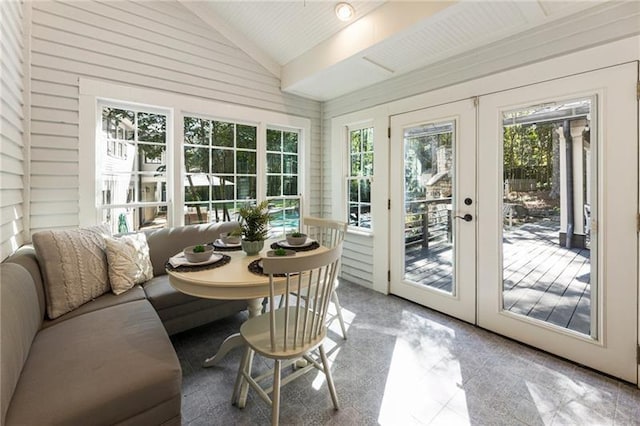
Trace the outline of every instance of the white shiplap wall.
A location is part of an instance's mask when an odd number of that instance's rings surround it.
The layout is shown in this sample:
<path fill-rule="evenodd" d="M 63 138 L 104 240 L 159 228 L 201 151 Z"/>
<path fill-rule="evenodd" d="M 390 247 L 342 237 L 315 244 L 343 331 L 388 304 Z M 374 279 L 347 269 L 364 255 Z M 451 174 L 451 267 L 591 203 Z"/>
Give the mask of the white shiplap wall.
<path fill-rule="evenodd" d="M 23 138 L 24 132 L 23 94 L 24 90 L 23 48 L 24 44 L 23 5 L 18 1 L 0 2 L 0 39 L 1 49 L 0 60 L 1 64 L 0 79 L 0 231 L 0 260 L 4 259 L 23 242 L 23 218 L 25 210 L 23 188 L 24 177 L 26 169 Z"/>
<path fill-rule="evenodd" d="M 58 2 L 32 2 L 32 90 L 31 233 L 46 228 L 58 228 L 78 226 L 79 162 L 89 160 L 79 158 L 78 77 L 86 77 L 124 85 L 147 88 L 290 114 L 311 119 L 311 136 L 312 158 L 320 158 L 321 107 L 318 102 L 282 93 L 279 80 L 176 1 L 80 1 Z M 321 163 L 317 162 L 310 167 L 311 182 L 310 213 L 320 214 L 321 200 L 313 194 L 320 194 Z"/>
<path fill-rule="evenodd" d="M 323 103 L 323 146 L 331 146 L 331 122 L 333 118 L 421 94 L 428 98 L 429 92 L 524 65 L 563 55 L 593 46 L 640 34 L 640 2 L 610 2 L 599 8 L 528 31 L 498 43 L 494 43 L 386 81 Z M 373 250 L 374 237 L 367 239 L 351 234 L 346 237 L 342 271 L 344 278 L 371 287 L 373 280 L 373 258 L 365 254 Z M 323 160 L 323 214 L 330 217 L 334 211 L 331 178 L 337 173 L 329 151 L 325 148 Z M 474 96 L 483 93 L 484 88 L 479 85 Z M 374 200 L 373 202 L 384 203 L 388 200 Z M 535 81 L 536 76 L 531 76 L 531 82 Z"/>

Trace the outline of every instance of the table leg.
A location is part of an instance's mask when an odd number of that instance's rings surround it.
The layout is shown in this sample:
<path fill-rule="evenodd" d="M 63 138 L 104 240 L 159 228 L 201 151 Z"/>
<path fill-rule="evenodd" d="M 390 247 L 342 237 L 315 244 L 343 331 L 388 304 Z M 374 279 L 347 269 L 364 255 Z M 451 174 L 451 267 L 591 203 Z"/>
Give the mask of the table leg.
<path fill-rule="evenodd" d="M 209 367 L 217 365 L 232 349 L 243 346 L 243 341 L 239 333 L 235 333 L 225 339 L 216 354 L 211 357 L 206 359 L 203 364 L 203 367 Z M 250 318 L 261 314 L 262 310 L 262 298 L 258 299 L 254 299 L 248 300 L 248 310 Z"/>

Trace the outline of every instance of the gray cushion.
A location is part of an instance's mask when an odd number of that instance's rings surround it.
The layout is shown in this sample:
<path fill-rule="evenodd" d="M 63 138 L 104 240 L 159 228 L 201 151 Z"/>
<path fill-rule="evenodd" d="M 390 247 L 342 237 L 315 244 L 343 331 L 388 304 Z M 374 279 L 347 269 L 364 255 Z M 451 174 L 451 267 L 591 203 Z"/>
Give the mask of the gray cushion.
<path fill-rule="evenodd" d="M 150 255 L 154 276 L 165 274 L 165 265 L 170 257 L 180 252 L 185 248 L 192 245 L 210 243 L 219 238 L 221 232 L 229 232 L 239 226 L 236 221 L 226 222 L 214 223 L 168 228 L 157 229 L 146 232 Z"/>
<path fill-rule="evenodd" d="M 31 275 L 34 281 L 36 291 L 38 295 L 38 301 L 41 314 L 41 318 L 44 318 L 46 309 L 46 303 L 42 276 L 34 247 L 29 244 L 20 247 L 8 258 L 3 263 L 15 263 L 24 267 Z"/>
<path fill-rule="evenodd" d="M 78 308 L 53 320 L 45 319 L 42 325 L 43 328 L 49 327 L 58 323 L 83 314 L 112 306 L 137 300 L 145 300 L 145 293 L 140 285 L 136 285 L 131 289 L 119 295 L 114 294 L 109 292 L 89 302 L 82 305 Z"/>
<path fill-rule="evenodd" d="M 176 417 L 180 412 L 179 400 L 181 389 L 181 372 L 179 363 L 171 343 L 154 310 L 147 301 L 135 301 L 95 311 L 67 320 L 39 332 L 33 342 L 30 353 L 7 414 L 7 425 L 73 424 L 78 425 L 112 425 L 142 414 L 168 401 L 173 410 L 163 410 L 164 419 L 156 418 L 151 423 L 160 424 Z"/>
<path fill-rule="evenodd" d="M 26 269 L 16 263 L 0 264 L 0 310 L 2 314 L 2 320 L 0 324 L 0 333 L 2 340 L 0 347 L 0 391 L 1 395 L 0 400 L 1 413 L 0 424 L 4 424 L 5 415 L 29 352 L 34 337 L 41 324 L 42 318 L 37 302 L 38 296 L 31 276 Z"/>
<path fill-rule="evenodd" d="M 91 227 L 67 230 L 43 231 L 33 234 L 33 242 L 43 274 L 45 289 L 47 297 L 47 311 L 49 318 L 54 319 L 105 293 L 110 290 L 107 268 L 107 259 L 104 251 L 105 245 L 102 233 L 108 231 L 99 227 Z"/>
<path fill-rule="evenodd" d="M 152 279 L 143 285 L 147 297 L 156 310 L 166 329 L 170 335 L 232 315 L 246 309 L 247 305 L 246 300 L 226 300 L 199 298 L 187 295 L 176 290 L 170 285 L 168 275 L 163 275 Z"/>

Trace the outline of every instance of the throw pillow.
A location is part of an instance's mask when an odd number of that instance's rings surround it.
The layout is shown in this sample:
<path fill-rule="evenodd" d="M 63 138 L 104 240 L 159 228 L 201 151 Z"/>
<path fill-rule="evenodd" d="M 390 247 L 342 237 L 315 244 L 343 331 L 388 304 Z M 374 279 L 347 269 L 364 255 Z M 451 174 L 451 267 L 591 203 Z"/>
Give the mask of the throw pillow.
<path fill-rule="evenodd" d="M 104 251 L 105 246 L 104 235 L 111 235 L 107 226 L 97 226 L 67 230 L 52 230 L 36 232 L 33 236 L 33 243 L 39 262 L 42 271 L 47 302 L 47 312 L 50 319 L 54 319 L 109 291 L 109 284 L 106 255 Z"/>
<path fill-rule="evenodd" d="M 153 278 L 153 267 L 150 260 L 148 244 L 145 233 L 135 233 L 122 236 L 118 238 L 105 238 L 107 259 L 108 261 L 108 273 L 112 291 L 117 295 L 122 293 L 132 288 L 135 284 L 140 284 Z"/>

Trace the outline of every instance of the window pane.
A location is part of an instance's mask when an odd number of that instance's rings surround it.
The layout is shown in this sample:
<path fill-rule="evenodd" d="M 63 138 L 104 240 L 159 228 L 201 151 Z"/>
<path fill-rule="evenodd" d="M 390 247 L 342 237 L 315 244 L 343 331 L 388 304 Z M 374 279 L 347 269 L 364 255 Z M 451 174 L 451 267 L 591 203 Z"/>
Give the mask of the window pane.
<path fill-rule="evenodd" d="M 210 169 L 209 160 L 209 155 L 210 151 L 208 148 L 190 147 L 184 147 L 185 163 L 185 169 L 187 173 L 193 172 L 194 173 L 208 173 Z"/>
<path fill-rule="evenodd" d="M 107 138 L 125 140 L 134 140 L 135 132 L 135 113 L 132 111 L 114 108 L 104 107 L 102 110 L 102 129 L 103 133 Z"/>
<path fill-rule="evenodd" d="M 237 125 L 237 147 L 239 148 L 256 149 L 256 143 L 257 137 L 256 138 L 257 128 L 253 126 L 243 125 Z"/>
<path fill-rule="evenodd" d="M 229 147 L 234 147 L 234 123 L 218 122 L 214 121 L 212 129 L 212 143 L 214 146 Z"/>
<path fill-rule="evenodd" d="M 215 173 L 221 173 L 234 174 L 234 152 L 230 150 L 212 149 L 212 166 L 211 171 Z"/>
<path fill-rule="evenodd" d="M 298 193 L 297 180 L 297 176 L 284 176 L 283 179 L 283 195 L 297 195 Z"/>
<path fill-rule="evenodd" d="M 215 200 L 233 200 L 235 197 L 235 176 L 211 176 L 212 184 L 212 198 Z"/>
<path fill-rule="evenodd" d="M 113 233 L 123 233 L 137 231 L 143 229 L 163 228 L 167 226 L 166 215 L 166 205 L 160 205 L 156 206 L 132 208 L 106 208 L 102 210 L 102 222 L 107 224 Z"/>
<path fill-rule="evenodd" d="M 277 154 L 267 153 L 267 173 L 282 173 L 281 154 Z"/>
<path fill-rule="evenodd" d="M 373 128 L 362 129 L 362 136 L 363 140 L 362 147 L 362 151 L 368 152 L 372 152 L 374 151 L 373 146 Z"/>
<path fill-rule="evenodd" d="M 298 172 L 298 166 L 297 162 L 298 160 L 298 156 L 296 155 L 283 155 L 284 163 L 283 172 L 287 174 L 297 174 Z"/>
<path fill-rule="evenodd" d="M 271 219 L 269 225 L 270 230 L 269 235 L 270 238 L 281 237 L 291 232 L 299 230 L 299 213 L 300 203 L 299 199 L 271 199 L 269 203 L 269 210 Z"/>
<path fill-rule="evenodd" d="M 239 176 L 237 179 L 237 185 L 236 200 L 252 200 L 256 199 L 256 177 Z"/>
<path fill-rule="evenodd" d="M 139 195 L 140 199 L 137 201 L 148 202 L 159 202 L 166 201 L 166 175 L 163 173 L 159 174 L 155 173 L 143 173 L 138 176 L 139 182 L 138 182 L 140 190 Z"/>
<path fill-rule="evenodd" d="M 185 225 L 193 224 L 205 223 L 209 222 L 209 210 L 207 204 L 199 203 L 185 203 Z"/>
<path fill-rule="evenodd" d="M 126 204 L 130 193 L 130 189 L 132 186 L 133 176 L 127 172 L 122 174 L 106 174 L 102 176 L 103 186 L 103 191 L 108 191 L 111 204 Z"/>
<path fill-rule="evenodd" d="M 371 202 L 371 188 L 370 181 L 365 179 L 361 180 L 360 181 L 360 202 L 367 203 Z"/>
<path fill-rule="evenodd" d="M 351 166 L 350 167 L 350 176 L 359 176 L 361 173 L 361 158 L 360 154 L 354 154 L 356 155 L 351 155 L 350 162 Z"/>
<path fill-rule="evenodd" d="M 209 213 L 209 222 L 215 222 L 228 221 L 235 220 L 236 216 L 235 213 L 234 202 L 231 201 L 227 202 L 223 202 L 213 203 L 211 209 Z"/>
<path fill-rule="evenodd" d="M 298 133 L 292 132 L 284 132 L 283 145 L 283 152 L 296 153 L 298 152 Z"/>
<path fill-rule="evenodd" d="M 192 117 L 184 117 L 184 142 L 187 144 L 209 145 L 209 140 L 211 129 L 211 121 Z"/>
<path fill-rule="evenodd" d="M 166 116 L 157 114 L 138 112 L 138 140 L 142 141 L 164 143 L 166 142 Z"/>
<path fill-rule="evenodd" d="M 349 225 L 356 226 L 360 225 L 359 224 L 359 219 L 358 221 L 359 215 L 358 204 L 356 203 L 349 203 L 349 217 L 348 219 Z"/>
<path fill-rule="evenodd" d="M 350 153 L 359 153 L 361 150 L 361 131 L 358 130 L 350 132 Z"/>
<path fill-rule="evenodd" d="M 236 168 L 236 173 L 249 174 L 256 174 L 256 151 L 237 151 Z"/>
<path fill-rule="evenodd" d="M 185 180 L 185 201 L 209 201 L 209 180 L 206 174 L 187 174 Z"/>
<path fill-rule="evenodd" d="M 358 227 L 370 229 L 371 227 L 371 217 L 370 213 L 371 207 L 369 204 L 361 204 L 360 207 L 359 222 Z"/>
<path fill-rule="evenodd" d="M 267 151 L 276 151 L 278 152 L 282 150 L 282 132 L 277 130 L 267 129 Z"/>
<path fill-rule="evenodd" d="M 362 175 L 365 176 L 372 176 L 373 174 L 373 153 L 365 153 L 362 157 Z"/>
<path fill-rule="evenodd" d="M 274 196 L 278 196 L 282 195 L 281 186 L 281 181 L 282 179 L 280 175 L 276 176 L 267 176 L 267 196 L 269 197 Z"/>
<path fill-rule="evenodd" d="M 358 200 L 358 180 L 356 179 L 351 179 L 349 180 L 348 191 L 349 192 L 348 197 L 349 201 L 353 202 L 357 202 Z"/>
<path fill-rule="evenodd" d="M 138 146 L 138 154 L 141 161 L 140 165 L 142 171 L 150 170 L 154 170 L 161 165 L 164 165 L 165 161 L 166 145 L 147 144 L 139 143 Z"/>

